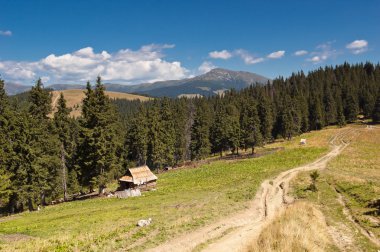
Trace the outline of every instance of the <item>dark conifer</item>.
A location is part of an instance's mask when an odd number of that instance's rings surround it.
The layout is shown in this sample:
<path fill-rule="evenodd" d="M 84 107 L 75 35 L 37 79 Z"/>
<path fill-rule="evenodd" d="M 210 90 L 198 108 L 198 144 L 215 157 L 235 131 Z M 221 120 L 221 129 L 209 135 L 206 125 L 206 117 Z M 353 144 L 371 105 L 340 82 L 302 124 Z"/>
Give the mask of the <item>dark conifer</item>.
<path fill-rule="evenodd" d="M 201 99 L 197 105 L 195 114 L 194 123 L 192 126 L 191 135 L 191 160 L 199 160 L 208 157 L 211 151 L 211 144 L 209 139 L 210 137 L 210 129 L 211 121 L 209 107 L 204 99 Z"/>

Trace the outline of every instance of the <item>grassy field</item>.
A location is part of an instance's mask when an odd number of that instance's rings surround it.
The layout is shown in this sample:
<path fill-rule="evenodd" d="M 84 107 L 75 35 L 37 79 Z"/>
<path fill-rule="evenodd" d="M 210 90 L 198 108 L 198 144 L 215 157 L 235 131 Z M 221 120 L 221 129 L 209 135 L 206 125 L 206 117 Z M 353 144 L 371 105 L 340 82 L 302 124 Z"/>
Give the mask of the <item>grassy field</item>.
<path fill-rule="evenodd" d="M 71 116 L 78 117 L 81 113 L 81 104 L 84 97 L 85 97 L 84 90 L 74 89 L 69 89 L 71 90 L 53 91 L 52 92 L 52 100 L 53 108 L 54 112 L 60 93 L 64 93 L 63 94 L 67 102 L 68 107 L 73 109 L 71 113 Z M 148 97 L 131 94 L 125 93 L 115 92 L 105 91 L 106 95 L 110 97 L 112 99 L 120 99 L 135 100 L 140 99 L 138 100 L 145 101 L 150 99 Z"/>
<path fill-rule="evenodd" d="M 235 161 L 216 161 L 198 168 L 173 171 L 159 175 L 157 190 L 145 193 L 142 197 L 125 199 L 99 198 L 90 200 L 71 202 L 48 207 L 38 212 L 27 212 L 9 217 L 0 219 L 0 250 L 7 251 L 70 251 L 74 250 L 89 251 L 113 251 L 130 249 L 141 250 L 158 244 L 172 237 L 215 221 L 227 215 L 247 207 L 249 200 L 253 198 L 258 187 L 264 179 L 276 176 L 279 172 L 310 162 L 328 151 L 328 139 L 335 133 L 337 129 L 329 129 L 318 132 L 311 132 L 301 137 L 308 139 L 308 146 L 300 146 L 298 137 L 291 142 L 277 143 L 273 146 L 283 145 L 286 149 L 274 154 L 258 158 Z M 150 217 L 153 219 L 153 224 L 145 228 L 136 228 L 136 222 L 140 219 L 145 219 Z"/>
<path fill-rule="evenodd" d="M 358 224 L 366 230 L 370 232 L 375 239 L 380 240 L 380 213 L 379 204 L 376 208 L 370 203 L 380 199 L 380 129 L 364 129 L 362 128 L 349 146 L 337 158 L 330 162 L 327 169 L 321 172 L 321 176 L 317 181 L 318 192 L 312 192 L 306 188 L 310 185 L 309 173 L 303 173 L 293 182 L 294 194 L 297 198 L 306 200 L 315 204 L 324 214 L 331 234 L 339 248 L 351 251 L 377 251 L 378 247 L 361 233 L 357 225 Z M 349 219 L 347 215 L 351 215 L 353 220 L 358 223 L 354 225 Z M 344 206 L 339 202 L 344 202 Z"/>

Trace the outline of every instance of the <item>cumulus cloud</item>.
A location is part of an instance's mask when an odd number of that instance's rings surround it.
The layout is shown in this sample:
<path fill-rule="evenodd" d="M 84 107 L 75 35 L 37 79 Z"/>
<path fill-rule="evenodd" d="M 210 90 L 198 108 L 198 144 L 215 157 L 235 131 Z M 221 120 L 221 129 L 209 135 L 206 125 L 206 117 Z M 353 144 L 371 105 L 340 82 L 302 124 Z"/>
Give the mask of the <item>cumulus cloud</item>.
<path fill-rule="evenodd" d="M 228 59 L 232 57 L 232 55 L 229 51 L 225 50 L 221 50 L 223 51 L 213 51 L 209 53 L 209 57 L 211 58 L 218 59 L 224 59 L 224 60 Z"/>
<path fill-rule="evenodd" d="M 267 58 L 272 59 L 277 59 L 281 58 L 285 55 L 285 51 L 284 50 L 280 50 L 280 51 L 273 52 L 268 55 L 267 54 Z"/>
<path fill-rule="evenodd" d="M 250 65 L 251 64 L 256 64 L 264 61 L 264 58 L 260 57 L 255 57 L 245 50 L 241 49 L 239 49 L 235 51 L 236 55 L 240 56 L 240 57 L 245 63 L 246 64 Z"/>
<path fill-rule="evenodd" d="M 12 36 L 12 32 L 10 30 L 6 30 L 4 31 L 0 30 L 0 35 L 3 36 Z"/>
<path fill-rule="evenodd" d="M 328 42 L 321 44 L 316 47 L 316 50 L 310 53 L 310 58 L 308 58 L 305 60 L 316 64 L 321 63 L 331 58 L 333 58 L 337 56 L 338 54 L 337 50 L 332 47 L 332 44 L 335 42 Z"/>
<path fill-rule="evenodd" d="M 368 50 L 368 42 L 365 40 L 356 40 L 346 45 L 346 48 L 350 50 L 353 54 L 359 54 L 364 52 Z"/>
<path fill-rule="evenodd" d="M 308 51 L 304 50 L 301 50 L 297 51 L 293 54 L 296 56 L 302 56 L 308 54 Z"/>
<path fill-rule="evenodd" d="M 206 73 L 210 71 L 215 68 L 217 67 L 213 64 L 214 63 L 208 61 L 204 61 L 198 68 L 198 71 L 203 74 L 204 73 Z"/>
<path fill-rule="evenodd" d="M 160 80 L 179 79 L 187 77 L 188 71 L 186 68 L 182 67 L 180 62 L 176 61 L 166 61 L 162 50 L 175 47 L 167 44 L 162 45 L 152 44 L 143 46 L 139 50 L 123 49 L 113 53 L 108 53 L 107 51 L 95 52 L 92 47 L 87 47 L 71 53 L 60 55 L 52 54 L 38 61 L 32 62 L 0 61 L 0 71 L 5 79 L 25 83 L 30 83 L 38 77 L 43 76 L 45 81 L 52 83 L 76 83 L 94 79 L 98 75 L 102 76 L 103 80 L 109 82 L 114 82 L 126 84 L 130 84 L 142 82 L 151 82 Z"/>

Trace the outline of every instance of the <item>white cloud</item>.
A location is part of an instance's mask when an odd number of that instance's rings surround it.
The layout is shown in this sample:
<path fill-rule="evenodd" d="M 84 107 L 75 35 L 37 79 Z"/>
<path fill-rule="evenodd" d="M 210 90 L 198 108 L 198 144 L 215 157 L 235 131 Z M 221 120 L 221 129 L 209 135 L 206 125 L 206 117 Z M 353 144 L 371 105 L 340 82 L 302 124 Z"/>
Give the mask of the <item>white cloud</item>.
<path fill-rule="evenodd" d="M 312 62 L 314 63 L 317 63 L 321 61 L 321 57 L 319 56 L 315 56 L 307 60 Z"/>
<path fill-rule="evenodd" d="M 321 63 L 331 58 L 337 57 L 338 53 L 333 47 L 332 49 L 332 44 L 335 42 L 327 42 L 322 44 L 321 44 L 316 47 L 316 50 L 310 53 L 310 58 L 308 58 L 305 60 L 316 64 Z"/>
<path fill-rule="evenodd" d="M 186 68 L 182 67 L 180 62 L 176 61 L 169 62 L 164 59 L 165 55 L 161 52 L 165 49 L 174 47 L 174 45 L 160 45 L 153 44 L 142 46 L 139 50 L 123 49 L 115 53 L 109 53 L 105 51 L 98 53 L 94 52 L 93 48 L 87 47 L 71 53 L 60 55 L 52 54 L 38 61 L 32 62 L 0 61 L 0 73 L 2 73 L 4 79 L 30 84 L 38 77 L 43 76 L 45 81 L 52 83 L 77 83 L 95 79 L 96 76 L 101 75 L 104 81 L 128 84 L 143 82 L 149 82 L 162 80 L 187 78 L 188 72 Z"/>
<path fill-rule="evenodd" d="M 209 57 L 216 59 L 224 59 L 224 60 L 228 59 L 232 57 L 232 55 L 229 51 L 225 50 L 221 50 L 223 51 L 213 51 L 209 53 Z"/>
<path fill-rule="evenodd" d="M 353 54 L 359 54 L 364 52 L 368 50 L 368 42 L 365 40 L 356 40 L 346 45 L 346 48 L 350 50 Z"/>
<path fill-rule="evenodd" d="M 255 57 L 245 50 L 241 49 L 239 49 L 235 51 L 236 55 L 240 56 L 246 64 L 250 65 L 251 64 L 256 64 L 264 61 L 264 58 L 260 57 Z"/>
<path fill-rule="evenodd" d="M 285 51 L 282 50 L 280 51 L 273 52 L 268 55 L 267 54 L 267 58 L 273 59 L 277 59 L 281 58 L 285 55 Z"/>
<path fill-rule="evenodd" d="M 304 50 L 301 50 L 297 51 L 293 54 L 296 56 L 302 56 L 308 54 L 308 51 Z"/>
<path fill-rule="evenodd" d="M 198 68 L 198 71 L 201 73 L 206 73 L 210 71 L 215 68 L 217 67 L 213 64 L 214 63 L 208 61 L 204 61 Z"/>
<path fill-rule="evenodd" d="M 6 30 L 4 31 L 0 30 L 0 35 L 3 36 L 12 36 L 12 32 L 10 30 Z"/>

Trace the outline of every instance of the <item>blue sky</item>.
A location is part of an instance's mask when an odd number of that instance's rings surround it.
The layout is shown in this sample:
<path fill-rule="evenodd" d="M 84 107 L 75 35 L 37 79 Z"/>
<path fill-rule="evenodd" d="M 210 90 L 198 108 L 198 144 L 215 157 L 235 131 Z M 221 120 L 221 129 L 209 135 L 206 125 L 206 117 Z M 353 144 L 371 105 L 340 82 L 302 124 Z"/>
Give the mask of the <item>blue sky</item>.
<path fill-rule="evenodd" d="M 197 1 L 120 1 L 83 1 L 40 1 L 0 0 L 0 73 L 6 81 L 15 82 L 31 85 L 39 76 L 48 84 L 57 83 L 82 83 L 87 80 L 94 80 L 99 73 L 108 82 L 131 84 L 148 81 L 183 78 L 202 73 L 214 67 L 251 71 L 272 78 L 280 75 L 287 76 L 292 72 L 301 70 L 308 71 L 322 66 L 339 64 L 345 61 L 354 63 L 368 60 L 377 63 L 380 57 L 380 1 L 270 1 L 213 1 L 209 0 Z M 294 55 L 298 51 L 299 56 Z"/>

